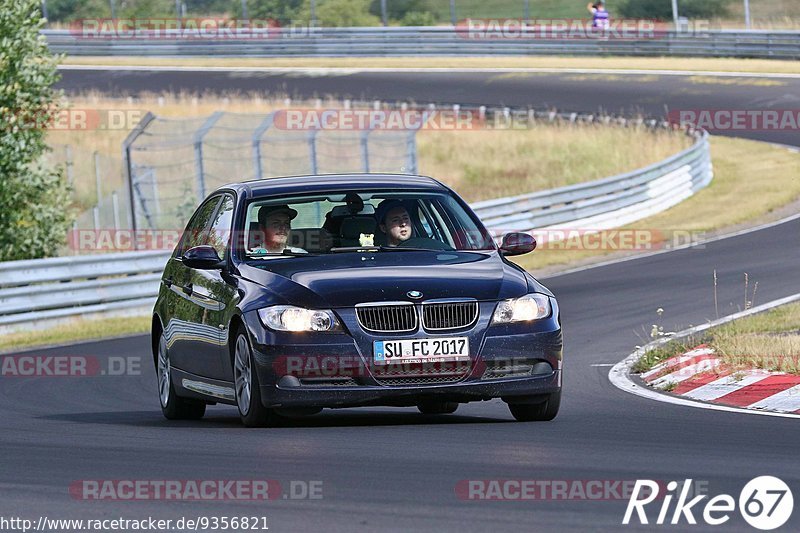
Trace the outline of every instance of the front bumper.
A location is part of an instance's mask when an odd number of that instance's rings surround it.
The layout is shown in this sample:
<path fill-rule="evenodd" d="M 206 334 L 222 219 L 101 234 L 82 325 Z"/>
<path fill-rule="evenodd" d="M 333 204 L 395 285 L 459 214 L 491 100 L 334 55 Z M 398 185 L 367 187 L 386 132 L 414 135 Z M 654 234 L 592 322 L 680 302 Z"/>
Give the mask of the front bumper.
<path fill-rule="evenodd" d="M 266 407 L 315 407 L 412 406 L 426 400 L 466 402 L 501 398 L 512 403 L 535 403 L 560 390 L 562 382 L 562 337 L 557 305 L 554 300 L 553 317 L 533 323 L 489 327 L 488 320 L 482 320 L 469 331 L 463 332 L 477 348 L 471 360 L 459 375 L 419 379 L 386 379 L 386 375 L 377 374 L 372 363 L 372 341 L 380 339 L 365 336 L 362 331 L 353 336 L 345 332 L 334 334 L 308 334 L 280 333 L 265 330 L 256 317 L 245 315 L 250 330 L 262 401 Z M 519 375 L 498 370 L 513 367 L 519 363 L 532 368 L 527 375 Z"/>

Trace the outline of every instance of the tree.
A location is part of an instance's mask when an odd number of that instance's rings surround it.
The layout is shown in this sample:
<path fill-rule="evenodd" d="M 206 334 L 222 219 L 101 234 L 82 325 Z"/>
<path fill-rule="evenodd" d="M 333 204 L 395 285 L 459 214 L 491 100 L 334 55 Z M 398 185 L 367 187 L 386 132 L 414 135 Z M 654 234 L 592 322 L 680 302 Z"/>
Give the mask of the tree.
<path fill-rule="evenodd" d="M 48 150 L 45 127 L 53 121 L 61 100 L 61 94 L 52 87 L 58 78 L 56 66 L 58 58 L 52 55 L 39 31 L 43 24 L 38 0 L 4 0 L 3 8 L 0 12 L 0 260 L 30 259 L 54 255 L 64 241 L 71 217 L 69 212 L 70 194 L 61 169 L 48 168 L 43 157 Z"/>

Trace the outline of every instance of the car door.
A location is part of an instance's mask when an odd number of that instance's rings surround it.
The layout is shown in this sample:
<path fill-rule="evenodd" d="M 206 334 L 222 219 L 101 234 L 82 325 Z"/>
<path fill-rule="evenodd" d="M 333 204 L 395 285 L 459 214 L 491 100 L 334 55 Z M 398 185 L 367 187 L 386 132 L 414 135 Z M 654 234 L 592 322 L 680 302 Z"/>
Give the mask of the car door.
<path fill-rule="evenodd" d="M 162 281 L 169 290 L 167 298 L 168 320 L 164 328 L 171 362 L 174 367 L 193 374 L 206 375 L 218 366 L 216 348 L 209 350 L 209 342 L 216 346 L 219 341 L 218 327 L 207 319 L 208 308 L 217 306 L 216 302 L 209 302 L 201 296 L 204 291 L 195 292 L 194 285 L 197 277 L 196 270 L 187 267 L 182 260 L 183 253 L 189 249 L 207 242 L 210 224 L 218 210 L 223 195 L 215 195 L 204 202 L 196 211 L 188 224 L 178 247 L 166 266 Z"/>
<path fill-rule="evenodd" d="M 191 296 L 196 306 L 200 307 L 200 322 L 208 328 L 209 336 L 202 339 L 203 345 L 200 349 L 204 352 L 204 358 L 207 362 L 202 375 L 210 378 L 229 381 L 232 379 L 230 368 L 230 357 L 228 349 L 228 321 L 230 317 L 229 308 L 237 303 L 238 294 L 231 278 L 219 269 L 190 269 Z M 232 232 L 232 226 L 235 204 L 233 195 L 225 193 L 209 225 L 209 229 L 204 236 L 203 244 L 212 246 L 222 260 L 227 260 Z M 211 339 L 211 330 L 215 333 Z"/>

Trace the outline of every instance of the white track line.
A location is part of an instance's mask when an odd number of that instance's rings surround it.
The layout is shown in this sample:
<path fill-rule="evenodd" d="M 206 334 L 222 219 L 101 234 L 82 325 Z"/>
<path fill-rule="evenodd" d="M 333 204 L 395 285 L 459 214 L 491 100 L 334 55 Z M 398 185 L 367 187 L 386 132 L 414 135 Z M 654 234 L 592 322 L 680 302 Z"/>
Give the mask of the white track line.
<path fill-rule="evenodd" d="M 366 72 L 371 73 L 491 73 L 527 73 L 629 75 L 692 76 L 764 78 L 800 79 L 800 74 L 788 73 L 768 73 L 674 70 L 624 69 L 602 69 L 511 67 L 482 68 L 478 67 L 438 67 L 430 68 L 418 67 L 376 68 L 364 67 L 289 67 L 225 66 L 137 65 L 88 65 L 59 65 L 58 70 L 161 71 L 192 72 L 230 72 L 295 73 L 330 74 L 343 75 Z"/>
<path fill-rule="evenodd" d="M 687 337 L 691 335 L 728 322 L 765 311 L 786 304 L 800 300 L 800 293 L 772 301 L 742 312 L 736 313 L 708 323 L 685 330 L 669 338 L 658 340 L 640 348 L 618 363 L 610 371 L 608 377 L 612 384 L 623 391 L 646 398 L 671 404 L 725 412 L 786 418 L 800 418 L 799 414 L 784 412 L 771 412 L 746 408 L 741 408 L 709 403 L 705 403 L 692 399 L 664 394 L 648 387 L 642 387 L 633 381 L 629 374 L 632 366 L 647 350 L 666 343 L 671 340 Z M 794 399 L 793 395 L 797 395 L 800 402 L 800 390 L 797 386 L 782 392 L 786 397 L 786 404 L 792 407 Z M 753 408 L 760 405 L 763 401 L 753 404 Z M 791 394 L 787 391 L 798 390 Z"/>

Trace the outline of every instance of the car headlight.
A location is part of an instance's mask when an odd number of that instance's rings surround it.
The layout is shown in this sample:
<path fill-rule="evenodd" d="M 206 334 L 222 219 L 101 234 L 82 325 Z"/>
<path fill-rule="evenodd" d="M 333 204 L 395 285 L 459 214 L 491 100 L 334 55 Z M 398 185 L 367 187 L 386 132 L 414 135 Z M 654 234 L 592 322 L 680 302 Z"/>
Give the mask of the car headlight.
<path fill-rule="evenodd" d="M 543 294 L 536 293 L 532 293 L 519 298 L 500 301 L 497 306 L 493 315 L 492 324 L 518 322 L 546 318 L 551 315 L 551 307 L 549 297 Z"/>
<path fill-rule="evenodd" d="M 265 326 L 277 331 L 306 332 L 312 331 L 316 332 L 333 331 L 340 328 L 339 323 L 332 311 L 326 310 L 311 310 L 294 306 L 278 305 L 257 310 L 259 317 Z"/>

